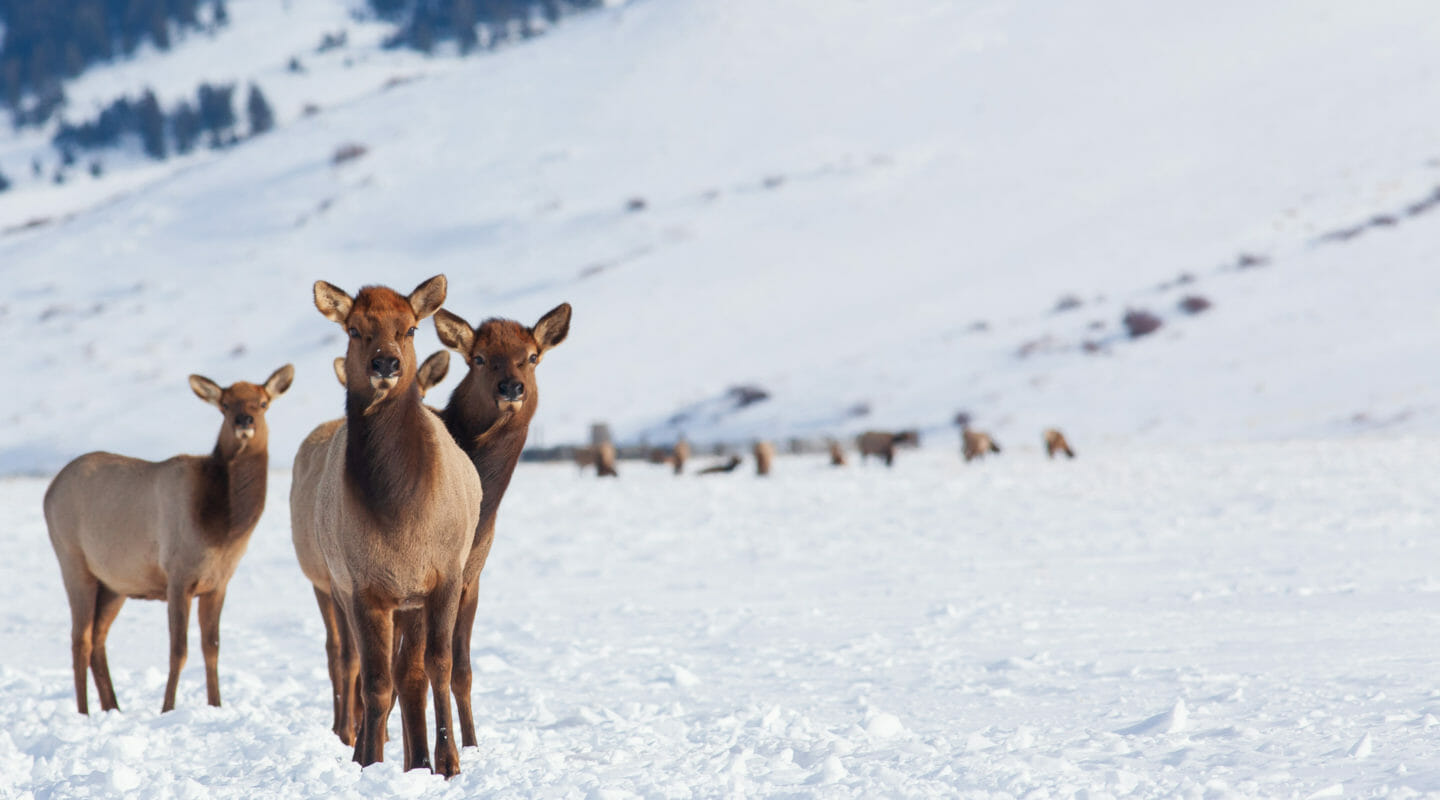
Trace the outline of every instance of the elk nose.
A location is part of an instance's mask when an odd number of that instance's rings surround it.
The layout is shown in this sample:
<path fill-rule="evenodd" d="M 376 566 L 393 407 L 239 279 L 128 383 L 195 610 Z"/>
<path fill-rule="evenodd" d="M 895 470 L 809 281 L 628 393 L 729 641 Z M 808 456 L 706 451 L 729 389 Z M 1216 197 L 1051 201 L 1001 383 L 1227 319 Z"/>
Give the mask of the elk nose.
<path fill-rule="evenodd" d="M 506 379 L 500 382 L 498 386 L 498 392 L 501 396 L 510 401 L 515 401 L 522 397 L 524 393 L 524 384 L 520 381 Z"/>
<path fill-rule="evenodd" d="M 399 358 L 392 356 L 380 356 L 373 359 L 370 364 L 372 371 L 381 377 L 393 377 L 398 373 L 400 365 Z"/>
<path fill-rule="evenodd" d="M 235 424 L 240 427 L 251 427 L 254 423 L 254 416 L 247 414 L 241 414 L 236 416 L 235 420 Z"/>

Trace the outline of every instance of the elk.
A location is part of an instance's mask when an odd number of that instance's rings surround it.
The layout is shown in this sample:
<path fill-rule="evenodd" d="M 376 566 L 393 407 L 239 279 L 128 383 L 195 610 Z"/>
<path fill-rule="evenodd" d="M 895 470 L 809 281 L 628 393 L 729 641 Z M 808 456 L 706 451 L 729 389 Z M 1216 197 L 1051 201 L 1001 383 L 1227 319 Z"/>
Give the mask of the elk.
<path fill-rule="evenodd" d="M 583 474 L 586 469 L 596 464 L 597 455 L 595 447 L 581 447 L 574 450 L 573 459 L 579 470 Z"/>
<path fill-rule="evenodd" d="M 423 405 L 413 339 L 417 324 L 438 310 L 446 294 L 446 277 L 437 274 L 406 296 L 386 287 L 366 286 L 353 297 L 324 280 L 314 283 L 314 303 L 322 315 L 345 328 L 350 337 L 345 360 L 345 417 L 319 425 L 302 443 L 295 459 L 290 500 L 293 543 L 303 572 L 312 583 L 326 629 L 326 647 L 339 737 L 354 746 L 354 760 L 364 766 L 383 760 L 385 723 L 398 687 L 406 769 L 430 768 L 448 778 L 459 772 L 459 755 L 453 736 L 449 686 L 452 669 L 452 638 L 464 583 L 464 567 L 482 503 L 481 480 L 440 419 Z M 436 744 L 432 768 L 425 729 L 426 683 L 434 696 Z"/>
<path fill-rule="evenodd" d="M 962 440 L 962 454 L 965 462 L 983 458 L 988 453 L 1000 454 L 1002 450 L 988 433 L 974 430 L 967 426 L 962 428 L 961 432 Z"/>
<path fill-rule="evenodd" d="M 846 459 L 844 449 L 838 441 L 834 440 L 830 440 L 829 445 L 830 466 L 840 467 L 846 465 Z"/>
<path fill-rule="evenodd" d="M 1062 433 L 1058 429 L 1050 428 L 1043 431 L 1042 436 L 1048 458 L 1053 459 L 1057 452 L 1063 452 L 1067 458 L 1073 459 L 1075 454 Z"/>
<path fill-rule="evenodd" d="M 266 410 L 292 383 L 294 369 L 288 364 L 275 371 L 261 386 L 242 381 L 225 388 L 200 375 L 189 375 L 189 386 L 199 398 L 218 408 L 225 418 L 210 456 L 179 455 L 162 462 L 151 462 L 105 452 L 91 452 L 70 462 L 53 478 L 42 503 L 50 538 L 58 559 L 72 614 L 72 660 L 78 712 L 88 714 L 87 668 L 93 673 L 102 710 L 119 710 L 105 652 L 108 632 L 126 598 L 167 600 L 170 638 L 169 673 L 161 712 L 171 711 L 175 705 L 179 676 L 187 657 L 187 637 L 191 600 L 197 597 L 208 704 L 221 705 L 218 674 L 219 619 L 230 580 L 264 508 L 268 464 Z"/>
<path fill-rule="evenodd" d="M 493 544 L 498 510 L 522 452 L 539 400 L 535 370 L 547 352 L 567 338 L 572 311 L 569 303 L 561 303 L 528 328 L 512 320 L 491 318 L 474 329 L 462 318 L 442 308 L 435 317 L 436 332 L 442 344 L 463 356 L 469 369 L 440 414 L 452 438 L 465 453 L 486 490 L 477 511 L 478 516 L 466 558 L 459 616 L 453 629 L 454 666 L 450 682 L 458 710 L 463 746 L 477 746 L 471 703 L 470 643 L 478 602 L 479 579 Z"/>
<path fill-rule="evenodd" d="M 758 476 L 769 476 L 775 454 L 775 450 L 773 445 L 770 441 L 759 440 L 753 446 L 753 453 L 756 463 L 756 471 Z"/>
<path fill-rule="evenodd" d="M 611 442 L 605 441 L 594 447 L 597 472 L 597 477 L 618 477 L 616 448 Z"/>
<path fill-rule="evenodd" d="M 919 441 L 918 431 L 903 431 L 896 433 L 877 431 L 870 431 L 860 435 L 857 440 L 857 446 L 861 455 L 863 464 L 870 455 L 882 457 L 887 467 L 893 466 L 894 456 L 896 447 L 902 445 L 918 445 Z"/>
<path fill-rule="evenodd" d="M 683 473 L 684 465 L 691 455 L 691 447 L 688 441 L 683 436 L 677 440 L 673 450 L 673 461 L 674 475 L 680 475 Z"/>
<path fill-rule="evenodd" d="M 732 472 L 742 463 L 742 459 L 737 455 L 732 455 L 726 463 L 711 465 L 700 470 L 696 475 L 702 475 L 719 474 Z"/>

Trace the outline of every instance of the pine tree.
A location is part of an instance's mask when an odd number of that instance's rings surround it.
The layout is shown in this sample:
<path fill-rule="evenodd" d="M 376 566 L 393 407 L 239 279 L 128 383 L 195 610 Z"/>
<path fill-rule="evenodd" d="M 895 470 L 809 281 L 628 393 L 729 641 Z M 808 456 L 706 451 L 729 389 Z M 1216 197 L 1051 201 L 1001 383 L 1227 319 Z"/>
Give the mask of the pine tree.
<path fill-rule="evenodd" d="M 11 187 L 11 182 L 3 172 L 0 172 L 0 193 L 3 193 Z"/>
<path fill-rule="evenodd" d="M 274 115 L 271 107 L 258 86 L 252 83 L 250 87 L 246 105 L 251 135 L 256 136 L 266 133 L 274 127 Z"/>
<path fill-rule="evenodd" d="M 199 114 L 188 101 L 181 101 L 172 114 L 170 121 L 176 152 L 183 155 L 192 151 L 202 132 L 202 122 Z"/>
<path fill-rule="evenodd" d="M 148 88 L 137 106 L 137 121 L 144 152 L 153 159 L 162 160 L 168 156 L 165 132 L 165 117 L 153 92 Z"/>

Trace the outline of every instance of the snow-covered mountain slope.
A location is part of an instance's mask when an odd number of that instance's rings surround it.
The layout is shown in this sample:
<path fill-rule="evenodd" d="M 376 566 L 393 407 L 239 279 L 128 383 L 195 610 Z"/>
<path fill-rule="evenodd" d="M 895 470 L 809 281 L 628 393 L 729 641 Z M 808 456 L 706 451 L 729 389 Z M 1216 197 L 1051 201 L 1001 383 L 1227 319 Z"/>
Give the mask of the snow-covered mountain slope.
<path fill-rule="evenodd" d="M 235 30 L 85 77 L 94 97 L 178 70 L 197 79 L 260 76 L 282 119 L 280 129 L 229 150 L 55 187 L 22 186 L 0 197 L 0 228 L 48 215 L 52 222 L 0 237 L 0 337 L 19 345 L 23 384 L 0 402 L 0 470 L 44 470 L 99 446 L 149 457 L 207 449 L 215 420 L 185 389 L 185 374 L 256 381 L 287 360 L 299 368 L 295 389 L 271 415 L 278 455 L 342 405 L 328 366 L 344 340 L 309 304 L 312 281 L 409 287 L 439 271 L 451 277 L 450 309 L 473 321 L 494 314 L 530 321 L 563 300 L 576 307 L 571 338 L 541 366 L 542 406 L 532 442 L 580 440 L 591 420 L 609 420 L 623 437 L 670 438 L 677 410 L 714 403 L 737 383 L 761 386 L 772 398 L 736 413 L 683 421 L 691 439 L 840 434 L 902 424 L 940 432 L 961 408 L 1005 441 L 1057 423 L 1084 440 L 1146 436 L 1208 440 L 1342 434 L 1381 426 L 1440 428 L 1440 391 L 1423 366 L 1439 344 L 1440 271 L 1433 269 L 1440 209 L 1406 213 L 1440 184 L 1440 118 L 1426 101 L 1440 85 L 1434 46 L 1440 21 L 1423 2 L 1158 5 L 1116 0 L 1098 8 L 949 0 L 838 4 L 824 0 L 643 0 L 568 20 L 546 37 L 466 60 L 379 51 L 375 28 L 345 22 L 348 4 L 232 2 Z M 306 74 L 284 72 L 289 53 L 343 23 L 353 27 L 349 47 L 307 60 Z M 1130 307 L 1159 313 L 1163 328 L 1130 342 L 1119 322 Z M 1396 218 L 1341 241 L 1323 236 L 1387 214 Z M 1191 318 L 1175 308 L 1184 294 L 1204 295 L 1212 308 Z M 336 166 L 331 156 L 347 142 L 366 146 L 364 157 Z M 1057 299 L 1074 294 L 1082 306 L 1056 314 Z M 420 355 L 439 346 L 426 325 Z M 1245 253 L 1264 266 L 1236 268 Z"/>

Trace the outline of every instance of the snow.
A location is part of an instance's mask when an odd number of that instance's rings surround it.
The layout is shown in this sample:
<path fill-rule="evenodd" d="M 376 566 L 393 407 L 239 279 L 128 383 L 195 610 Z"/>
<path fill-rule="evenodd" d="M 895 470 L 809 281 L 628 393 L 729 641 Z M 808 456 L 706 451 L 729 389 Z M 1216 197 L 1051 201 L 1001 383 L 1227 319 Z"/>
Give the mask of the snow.
<path fill-rule="evenodd" d="M 538 39 L 466 59 L 379 50 L 380 28 L 351 18 L 351 3 L 233 2 L 232 29 L 87 75 L 72 93 L 77 105 L 152 84 L 169 97 L 202 78 L 263 83 L 281 128 L 234 148 L 156 165 L 115 163 L 100 181 L 81 174 L 61 188 L 25 180 L 0 198 L 0 230 L 48 216 L 50 224 L 0 236 L 0 336 L 27 342 L 26 367 L 47 377 L 0 400 L 0 472 L 45 472 L 96 446 L 157 458 L 200 447 L 212 424 L 184 391 L 186 374 L 253 380 L 294 361 L 297 387 L 272 423 L 280 452 L 339 406 L 328 377 L 337 334 L 308 304 L 310 283 L 413 285 L 439 271 L 451 276 L 450 309 L 474 321 L 496 314 L 532 322 L 562 300 L 576 309 L 572 338 L 547 360 L 536 444 L 583 441 L 592 421 L 608 421 L 623 439 L 714 441 L 850 435 L 868 428 L 912 427 L 949 436 L 948 421 L 962 408 L 1005 442 L 1054 425 L 1092 440 L 1238 441 L 1440 431 L 1440 390 L 1417 368 L 1439 344 L 1440 273 L 1431 268 L 1440 212 L 1405 213 L 1440 184 L 1440 122 L 1418 98 L 1436 93 L 1433 47 L 1440 23 L 1424 3 L 1205 4 L 1203 11 L 1119 0 L 1097 9 L 928 0 L 906 6 L 821 0 L 643 1 L 576 15 Z M 677 411 L 708 408 L 741 383 L 766 389 L 768 402 L 671 424 Z M 1118 321 L 1131 306 L 1159 313 L 1165 327 L 1143 340 L 1126 341 Z M 0 169 L 24 177 L 35 138 L 0 138 Z M 1399 221 L 1340 242 L 1324 234 L 1388 215 Z M 333 167 L 336 148 L 353 141 L 369 148 L 364 158 Z M 320 37 L 344 27 L 348 46 L 314 55 Z M 1214 303 L 1195 317 L 1175 309 L 1189 292 Z M 1084 305 L 1064 314 L 1052 308 L 1069 293 Z M 1243 253 L 1263 258 L 1264 267 L 1237 269 Z M 307 71 L 284 71 L 298 53 Z M 439 348 L 427 324 L 421 346 Z"/>
<path fill-rule="evenodd" d="M 0 615 L 0 697 L 9 720 L 0 740 L 0 794 L 25 797 L 709 796 L 737 794 L 826 796 L 1405 797 L 1440 792 L 1440 755 L 1432 743 L 1440 691 L 1435 675 L 1437 544 L 1432 438 L 1187 446 L 1091 446 L 1074 462 L 1048 462 L 1036 445 L 1017 444 L 1000 457 L 966 467 L 949 447 L 903 452 L 894 467 L 830 469 L 822 457 L 781 457 L 772 476 L 672 477 L 664 467 L 624 463 L 618 482 L 582 477 L 569 465 L 521 465 L 505 503 L 496 547 L 485 574 L 475 640 L 478 748 L 462 751 L 462 774 L 452 781 L 399 771 L 398 714 L 385 764 L 361 771 L 332 734 L 321 623 L 288 542 L 285 471 L 273 473 L 271 503 L 228 592 L 220 664 L 224 707 L 205 707 L 201 658 L 190 654 L 176 711 L 160 716 L 168 641 L 161 602 L 127 602 L 111 635 L 110 659 L 123 712 L 82 717 L 74 712 L 64 595 L 40 515 L 41 478 L 0 480 L 6 602 Z"/>

